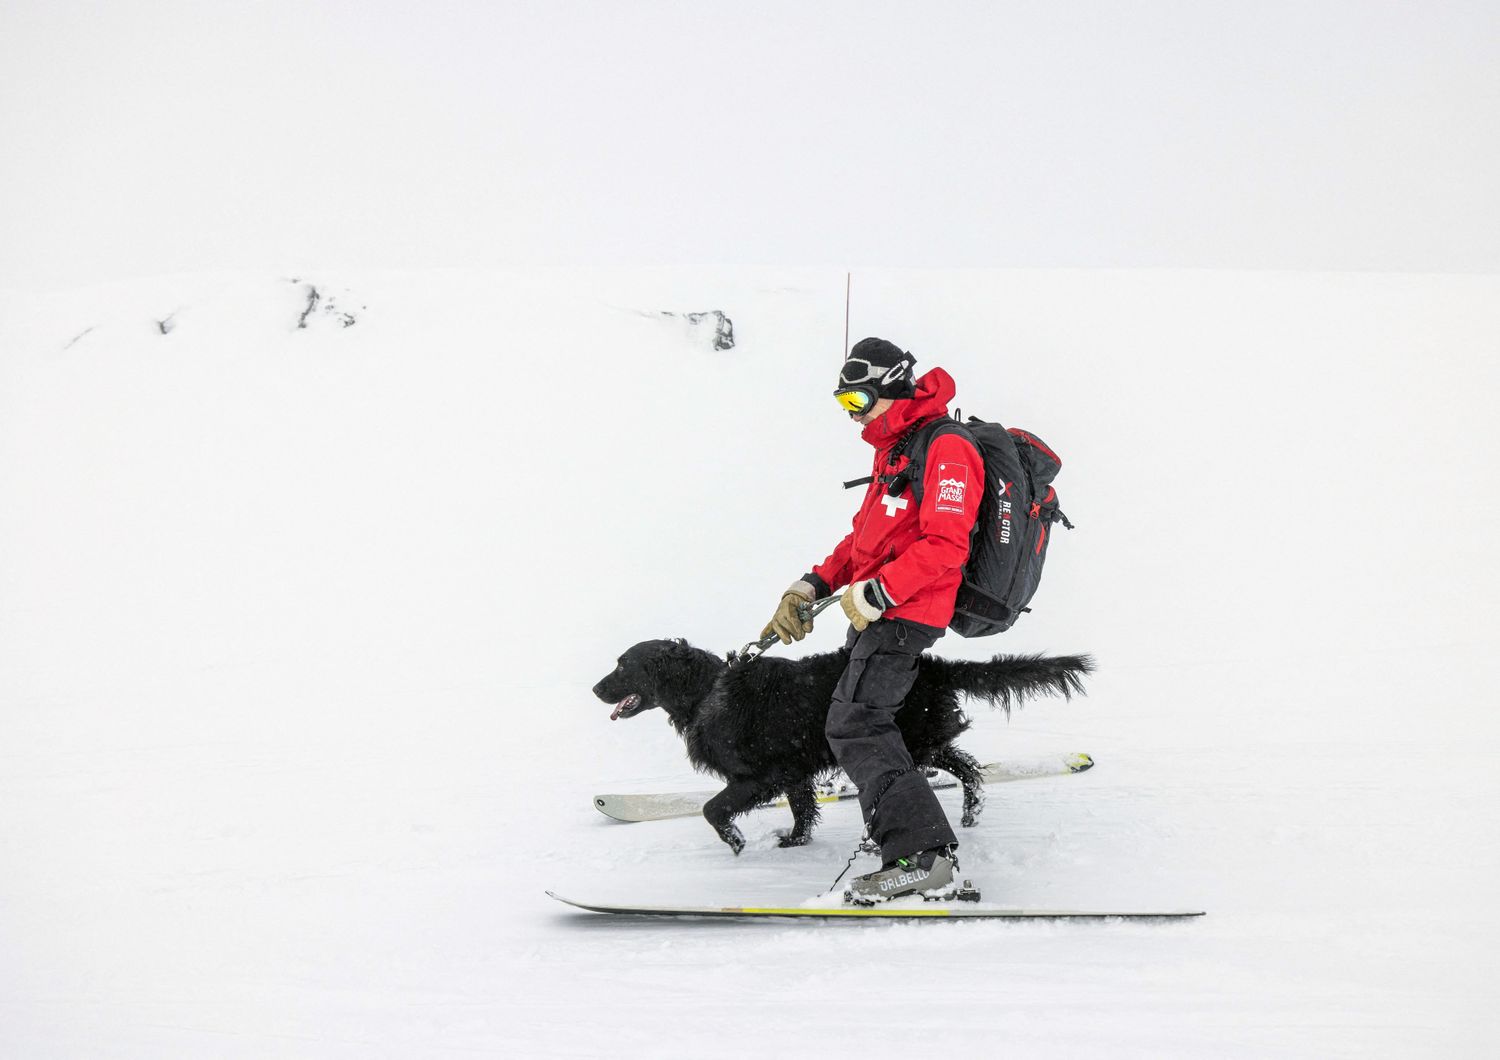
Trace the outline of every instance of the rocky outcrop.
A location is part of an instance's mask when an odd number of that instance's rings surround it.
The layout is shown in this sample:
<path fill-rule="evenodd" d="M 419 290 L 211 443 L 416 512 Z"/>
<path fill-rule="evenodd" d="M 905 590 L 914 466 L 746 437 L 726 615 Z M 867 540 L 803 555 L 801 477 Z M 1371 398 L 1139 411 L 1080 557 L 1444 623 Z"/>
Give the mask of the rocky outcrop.
<path fill-rule="evenodd" d="M 350 300 L 349 292 L 345 290 L 336 294 L 326 289 L 321 289 L 314 283 L 294 277 L 289 282 L 302 287 L 305 301 L 296 325 L 300 331 L 322 320 L 333 322 L 344 328 L 353 326 L 358 319 L 354 312 L 346 307 Z M 358 310 L 368 309 L 363 305 L 359 305 Z"/>
<path fill-rule="evenodd" d="M 735 344 L 733 323 L 721 309 L 702 312 L 678 313 L 663 310 L 660 315 L 664 317 L 684 320 L 694 331 L 701 329 L 710 335 L 713 349 L 719 351 L 733 349 Z"/>

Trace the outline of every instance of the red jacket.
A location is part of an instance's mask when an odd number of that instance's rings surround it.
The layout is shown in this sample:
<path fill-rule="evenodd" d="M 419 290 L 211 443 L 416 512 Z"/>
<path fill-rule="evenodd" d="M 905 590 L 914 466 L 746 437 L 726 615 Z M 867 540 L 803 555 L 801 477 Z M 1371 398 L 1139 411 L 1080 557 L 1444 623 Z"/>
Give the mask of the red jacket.
<path fill-rule="evenodd" d="M 910 459 L 903 453 L 894 465 L 888 463 L 889 453 L 909 430 L 944 414 L 956 388 L 951 376 L 937 367 L 916 380 L 914 399 L 896 401 L 880 418 L 864 427 L 862 437 L 875 448 L 874 482 L 869 485 L 850 533 L 813 572 L 833 592 L 855 581 L 876 577 L 895 604 L 883 617 L 900 618 L 944 629 L 951 619 L 983 487 L 985 469 L 980 455 L 970 441 L 951 433 L 934 439 L 926 455 L 921 507 L 912 504 L 910 486 L 897 497 L 888 498 L 880 475 L 897 473 L 906 467 Z"/>

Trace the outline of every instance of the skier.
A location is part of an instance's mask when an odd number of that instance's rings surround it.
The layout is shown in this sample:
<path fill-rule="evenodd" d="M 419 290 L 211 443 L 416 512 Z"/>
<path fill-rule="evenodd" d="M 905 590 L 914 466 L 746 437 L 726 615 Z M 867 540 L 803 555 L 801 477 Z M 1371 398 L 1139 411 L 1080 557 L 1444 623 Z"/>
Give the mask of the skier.
<path fill-rule="evenodd" d="M 918 429 L 945 414 L 956 385 L 941 367 L 914 379 L 915 358 L 888 340 L 872 337 L 859 341 L 845 358 L 834 395 L 874 450 L 874 473 L 850 532 L 824 561 L 786 590 L 762 638 L 774 633 L 784 644 L 805 638 L 813 622 L 798 610 L 847 586 L 840 603 L 851 624 L 846 641 L 851 657 L 833 696 L 825 733 L 835 757 L 857 788 L 869 835 L 881 847 L 882 869 L 853 879 L 845 897 L 862 904 L 918 893 L 947 898 L 957 891 L 956 837 L 924 774 L 915 768 L 895 719 L 917 675 L 918 656 L 942 637 L 951 619 L 983 487 L 984 463 L 977 449 L 962 435 L 943 433 L 933 440 L 924 461 L 922 501 L 913 506 L 910 485 L 890 480 L 908 466 L 905 448 Z"/>

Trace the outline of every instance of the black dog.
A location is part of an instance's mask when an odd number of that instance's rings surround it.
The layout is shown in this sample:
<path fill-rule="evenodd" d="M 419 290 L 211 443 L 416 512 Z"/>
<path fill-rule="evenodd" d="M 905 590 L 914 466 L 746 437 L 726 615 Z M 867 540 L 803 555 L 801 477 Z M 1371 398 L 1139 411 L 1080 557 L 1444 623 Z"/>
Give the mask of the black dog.
<path fill-rule="evenodd" d="M 694 767 L 722 778 L 728 785 L 704 806 L 704 816 L 737 855 L 746 843 L 733 818 L 785 795 L 793 811 L 794 829 L 782 836 L 781 846 L 806 844 L 819 817 L 814 784 L 837 768 L 823 732 L 833 692 L 848 662 L 848 649 L 791 660 L 762 657 L 730 664 L 681 640 L 653 640 L 637 644 L 620 657 L 617 668 L 595 685 L 594 695 L 615 707 L 610 719 L 628 718 L 655 707 L 663 708 L 684 742 Z M 1082 694 L 1082 677 L 1093 668 L 1088 656 L 998 656 L 983 662 L 947 660 L 924 653 L 915 683 L 896 719 L 916 766 L 949 772 L 964 786 L 963 826 L 973 826 L 983 800 L 979 762 L 952 743 L 971 724 L 958 705 L 961 693 L 1006 709 L 1038 694 Z"/>

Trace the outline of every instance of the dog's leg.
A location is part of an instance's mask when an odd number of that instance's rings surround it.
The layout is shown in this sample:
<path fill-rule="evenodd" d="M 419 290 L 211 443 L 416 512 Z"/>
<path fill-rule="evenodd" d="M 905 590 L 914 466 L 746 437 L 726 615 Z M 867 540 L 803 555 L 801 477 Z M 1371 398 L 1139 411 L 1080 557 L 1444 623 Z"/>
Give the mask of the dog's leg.
<path fill-rule="evenodd" d="M 704 804 L 703 814 L 724 842 L 738 855 L 746 845 L 742 831 L 733 823 L 733 818 L 742 815 L 769 798 L 756 783 L 736 780 Z"/>
<path fill-rule="evenodd" d="M 819 819 L 819 814 L 813 782 L 809 780 L 786 791 L 794 819 L 793 829 L 789 832 L 780 833 L 779 844 L 782 848 L 804 845 L 810 842 L 812 831 Z"/>
<path fill-rule="evenodd" d="M 964 793 L 961 823 L 962 827 L 974 827 L 984 803 L 984 796 L 980 763 L 972 756 L 951 744 L 939 749 L 931 758 L 931 765 L 952 775 L 961 783 Z"/>

